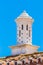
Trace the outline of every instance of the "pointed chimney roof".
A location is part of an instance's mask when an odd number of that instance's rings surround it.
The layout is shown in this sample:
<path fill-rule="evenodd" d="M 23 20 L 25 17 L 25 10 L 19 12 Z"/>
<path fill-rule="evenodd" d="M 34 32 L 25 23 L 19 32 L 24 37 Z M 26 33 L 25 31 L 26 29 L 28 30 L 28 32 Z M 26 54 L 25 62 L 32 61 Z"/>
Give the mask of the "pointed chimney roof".
<path fill-rule="evenodd" d="M 25 11 L 23 11 L 23 12 L 18 18 L 17 16 L 17 20 L 19 18 L 28 18 L 32 19 L 32 17 L 28 15 L 29 14 Z"/>

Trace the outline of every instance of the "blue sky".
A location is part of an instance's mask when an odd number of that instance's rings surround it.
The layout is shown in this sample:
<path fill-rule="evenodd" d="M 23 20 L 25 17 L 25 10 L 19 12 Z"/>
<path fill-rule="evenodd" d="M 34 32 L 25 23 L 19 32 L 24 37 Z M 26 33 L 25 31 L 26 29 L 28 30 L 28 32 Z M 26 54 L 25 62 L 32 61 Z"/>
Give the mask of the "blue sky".
<path fill-rule="evenodd" d="M 34 18 L 34 22 L 32 26 L 33 31 L 32 34 L 33 32 L 32 37 L 33 35 L 32 40 L 33 45 L 37 45 L 40 46 L 39 51 L 43 51 L 43 0 L 0 0 L 0 57 L 5 56 L 11 55 L 11 49 L 7 47 L 9 46 L 14 45 L 16 45 L 16 24 L 14 20 L 25 10 L 29 13 L 28 14 Z"/>

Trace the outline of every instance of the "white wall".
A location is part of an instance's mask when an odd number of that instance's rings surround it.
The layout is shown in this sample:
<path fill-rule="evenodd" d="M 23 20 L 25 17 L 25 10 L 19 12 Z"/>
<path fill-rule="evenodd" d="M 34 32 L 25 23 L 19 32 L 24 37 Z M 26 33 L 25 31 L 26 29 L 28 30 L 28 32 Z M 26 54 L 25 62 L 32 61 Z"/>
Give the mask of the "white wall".
<path fill-rule="evenodd" d="M 18 22 L 17 25 L 17 43 L 20 44 L 24 44 L 22 43 L 26 44 L 32 44 L 32 23 L 30 22 L 28 22 L 24 21 L 26 22 L 22 21 L 20 22 Z M 21 30 L 21 36 L 19 38 L 19 30 Z M 28 31 L 26 30 L 26 26 L 28 23 Z M 30 33 L 31 35 L 29 38 L 29 28 L 31 31 Z M 21 26 L 23 23 L 23 27 L 24 27 L 22 31 Z M 23 33 L 23 34 L 22 35 L 22 33 Z M 27 40 L 27 38 L 28 38 L 28 39 Z M 22 42 L 22 41 L 23 41 L 24 42 Z"/>
<path fill-rule="evenodd" d="M 37 50 L 30 47 L 29 48 L 23 47 L 25 48 L 20 48 L 12 49 L 12 55 L 24 54 L 30 54 L 36 52 L 37 52 Z"/>

